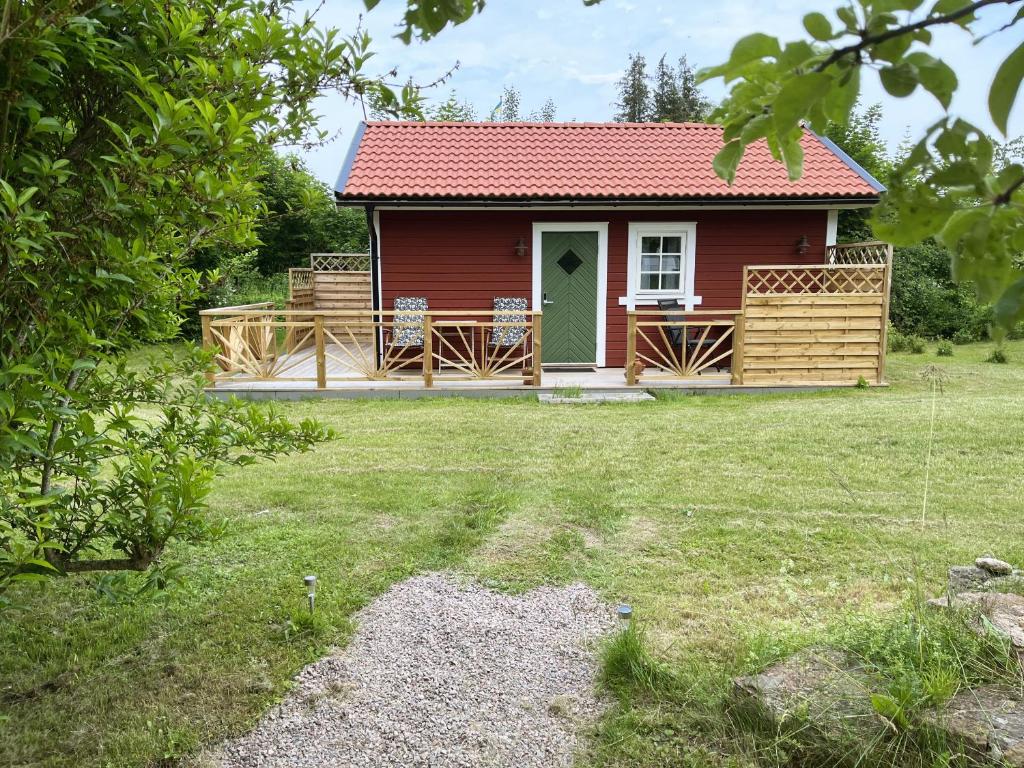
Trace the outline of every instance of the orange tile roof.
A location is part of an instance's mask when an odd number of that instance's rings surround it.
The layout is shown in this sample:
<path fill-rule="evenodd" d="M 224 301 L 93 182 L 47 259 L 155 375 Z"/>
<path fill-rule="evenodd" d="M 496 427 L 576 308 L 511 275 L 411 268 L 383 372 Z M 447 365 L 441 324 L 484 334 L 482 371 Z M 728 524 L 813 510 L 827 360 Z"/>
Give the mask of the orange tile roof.
<path fill-rule="evenodd" d="M 700 123 L 521 123 L 371 122 L 360 127 L 338 182 L 338 198 L 352 200 L 410 199 L 477 200 L 653 199 L 750 198 L 830 199 L 839 198 L 875 199 L 882 187 L 835 146 L 807 130 L 804 135 L 805 168 L 803 177 L 791 183 L 783 166 L 773 160 L 764 141 L 749 146 L 731 187 L 713 173 L 712 159 L 722 146 L 722 128 Z"/>

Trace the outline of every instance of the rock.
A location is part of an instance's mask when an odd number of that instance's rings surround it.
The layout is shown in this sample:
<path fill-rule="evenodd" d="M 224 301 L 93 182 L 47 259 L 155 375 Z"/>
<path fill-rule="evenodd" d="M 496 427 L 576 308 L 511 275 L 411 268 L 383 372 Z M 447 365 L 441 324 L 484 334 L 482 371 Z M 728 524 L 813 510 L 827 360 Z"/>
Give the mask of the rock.
<path fill-rule="evenodd" d="M 948 572 L 948 592 L 955 595 L 961 592 L 979 590 L 991 576 L 989 572 L 976 566 L 952 566 Z"/>
<path fill-rule="evenodd" d="M 923 724 L 934 729 L 959 746 L 976 759 L 1001 761 L 1015 768 L 1024 768 L 1024 702 L 1012 691 L 996 685 L 962 690 L 940 710 L 922 715 Z"/>
<path fill-rule="evenodd" d="M 766 723 L 774 730 L 794 730 L 807 746 L 847 743 L 852 739 L 870 745 L 884 726 L 870 704 L 870 691 L 878 685 L 867 672 L 853 663 L 843 653 L 829 649 L 807 649 L 752 676 L 733 679 L 733 696 L 738 715 L 744 713 Z"/>
<path fill-rule="evenodd" d="M 996 576 L 1006 576 L 1013 573 L 1013 568 L 1009 563 L 992 557 L 978 557 L 975 562 L 976 567 Z"/>

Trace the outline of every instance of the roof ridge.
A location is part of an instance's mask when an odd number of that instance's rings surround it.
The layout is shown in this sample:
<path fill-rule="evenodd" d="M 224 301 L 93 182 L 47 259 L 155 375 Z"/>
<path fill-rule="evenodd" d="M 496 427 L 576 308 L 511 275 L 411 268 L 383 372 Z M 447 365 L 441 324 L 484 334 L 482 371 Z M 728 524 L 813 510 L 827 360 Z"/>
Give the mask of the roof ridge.
<path fill-rule="evenodd" d="M 722 126 L 718 124 L 694 122 L 618 122 L 612 121 L 602 122 L 550 121 L 549 122 L 527 121 L 502 122 L 498 121 L 426 121 L 404 120 L 386 120 L 382 121 L 366 121 L 367 127 L 441 127 L 506 128 L 529 127 L 556 128 L 701 128 L 722 130 Z"/>

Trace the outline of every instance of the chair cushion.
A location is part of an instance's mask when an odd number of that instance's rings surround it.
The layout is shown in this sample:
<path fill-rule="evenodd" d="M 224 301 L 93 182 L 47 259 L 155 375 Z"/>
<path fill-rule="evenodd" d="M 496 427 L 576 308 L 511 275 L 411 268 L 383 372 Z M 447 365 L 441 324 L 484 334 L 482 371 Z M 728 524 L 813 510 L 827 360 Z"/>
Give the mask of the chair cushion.
<path fill-rule="evenodd" d="M 527 299 L 522 297 L 494 297 L 494 323 L 526 323 Z M 526 327 L 507 327 L 494 327 L 490 342 L 491 346 L 515 346 L 522 342 L 526 332 Z"/>
<path fill-rule="evenodd" d="M 394 315 L 393 337 L 392 346 L 401 347 L 422 347 L 424 343 L 423 325 L 424 319 L 424 314 Z M 395 297 L 394 302 L 394 311 L 425 312 L 428 308 L 428 303 L 426 297 Z"/>

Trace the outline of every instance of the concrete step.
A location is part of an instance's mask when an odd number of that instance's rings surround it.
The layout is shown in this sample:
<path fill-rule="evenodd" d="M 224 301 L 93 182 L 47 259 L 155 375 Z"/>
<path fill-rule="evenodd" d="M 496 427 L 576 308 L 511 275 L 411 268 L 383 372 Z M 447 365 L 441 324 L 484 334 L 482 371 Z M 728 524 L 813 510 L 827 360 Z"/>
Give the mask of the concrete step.
<path fill-rule="evenodd" d="M 579 396 L 567 396 L 555 393 L 542 393 L 538 395 L 538 400 L 543 403 L 558 404 L 589 404 L 635 402 L 643 402 L 656 400 L 653 396 L 643 391 L 629 390 L 631 391 L 605 392 L 581 392 Z"/>

